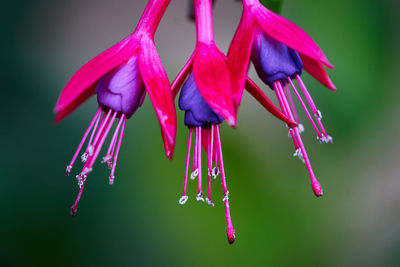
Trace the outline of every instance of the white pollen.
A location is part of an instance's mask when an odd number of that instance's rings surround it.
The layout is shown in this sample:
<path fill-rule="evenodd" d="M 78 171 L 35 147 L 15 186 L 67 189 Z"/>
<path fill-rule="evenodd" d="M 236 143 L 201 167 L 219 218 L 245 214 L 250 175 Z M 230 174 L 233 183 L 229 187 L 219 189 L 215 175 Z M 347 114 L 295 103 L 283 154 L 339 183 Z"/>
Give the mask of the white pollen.
<path fill-rule="evenodd" d="M 88 157 L 88 153 L 85 152 L 85 153 L 81 155 L 81 160 L 84 164 L 86 162 Z"/>
<path fill-rule="evenodd" d="M 305 129 L 303 124 L 298 124 L 297 128 L 298 127 L 299 134 L 303 133 Z"/>
<path fill-rule="evenodd" d="M 190 180 L 194 180 L 198 175 L 198 169 L 194 170 L 191 174 L 190 178 L 192 179 Z"/>
<path fill-rule="evenodd" d="M 69 176 L 71 172 L 72 168 L 71 164 L 70 166 L 69 164 L 66 168 L 66 176 Z"/>
<path fill-rule="evenodd" d="M 228 200 L 229 200 L 229 191 L 225 192 L 227 193 L 224 193 L 222 201 L 224 202 Z"/>
<path fill-rule="evenodd" d="M 199 201 L 203 201 L 204 202 L 205 201 L 203 197 L 203 193 L 201 192 L 199 192 L 196 197 L 196 200 Z"/>
<path fill-rule="evenodd" d="M 92 156 L 94 152 L 94 148 L 91 144 L 88 149 L 88 152 L 90 156 Z"/>
<path fill-rule="evenodd" d="M 188 200 L 188 196 L 182 196 L 179 200 L 179 204 L 184 205 L 187 201 Z"/>
<path fill-rule="evenodd" d="M 215 206 L 215 205 L 212 200 L 210 200 L 207 196 L 206 200 L 207 204 L 213 207 Z"/>

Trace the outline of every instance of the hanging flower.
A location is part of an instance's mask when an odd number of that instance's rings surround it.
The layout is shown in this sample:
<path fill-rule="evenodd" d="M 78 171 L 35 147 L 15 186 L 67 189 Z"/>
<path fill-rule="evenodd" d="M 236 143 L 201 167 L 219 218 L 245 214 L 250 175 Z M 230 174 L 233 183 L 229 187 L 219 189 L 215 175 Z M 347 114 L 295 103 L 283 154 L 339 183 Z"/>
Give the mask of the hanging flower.
<path fill-rule="evenodd" d="M 60 121 L 91 96 L 96 93 L 99 107 L 66 171 L 68 176 L 87 138 L 90 134 L 89 141 L 81 158 L 85 165 L 77 177 L 80 188 L 77 198 L 71 210 L 71 215 L 75 215 L 77 211 L 77 205 L 80 199 L 87 177 L 90 172 L 115 121 L 119 119 L 106 154 L 101 162 L 107 163 L 111 171 L 109 184 L 113 184 L 116 164 L 127 119 L 131 117 L 142 104 L 147 91 L 161 126 L 161 132 L 167 157 L 172 159 L 175 142 L 176 130 L 176 114 L 169 82 L 154 43 L 154 34 L 170 0 L 150 0 L 146 7 L 135 31 L 128 37 L 94 58 L 77 71 L 66 85 L 59 98 L 55 108 L 56 122 Z"/>
<path fill-rule="evenodd" d="M 324 66 L 333 68 L 323 53 L 315 43 L 304 31 L 294 24 L 267 9 L 257 0 L 243 0 L 243 11 L 242 18 L 228 53 L 229 65 L 232 76 L 232 87 L 236 109 L 240 104 L 243 92 L 243 86 L 247 74 L 250 55 L 260 78 L 274 90 L 283 113 L 291 120 L 297 123 L 297 127 L 289 126 L 289 135 L 293 140 L 295 151 L 294 155 L 299 157 L 306 165 L 310 175 L 312 187 L 315 195 L 322 196 L 323 192 L 315 176 L 300 135 L 303 130 L 303 126 L 299 121 L 290 90 L 295 94 L 317 134 L 319 142 L 333 142 L 332 138 L 327 133 L 321 122 L 322 117 L 321 113 L 316 107 L 300 76 L 302 74 L 303 68 L 324 85 L 333 90 L 337 90 L 326 73 Z M 293 78 L 297 81 L 316 119 L 315 123 L 293 82 Z"/>

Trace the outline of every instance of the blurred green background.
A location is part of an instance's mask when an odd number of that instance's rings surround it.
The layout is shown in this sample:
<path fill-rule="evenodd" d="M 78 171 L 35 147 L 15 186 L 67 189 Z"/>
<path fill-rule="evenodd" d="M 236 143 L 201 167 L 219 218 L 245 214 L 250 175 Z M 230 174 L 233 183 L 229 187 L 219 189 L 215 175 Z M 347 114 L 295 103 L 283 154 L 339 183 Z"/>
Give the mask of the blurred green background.
<path fill-rule="evenodd" d="M 399 73 L 399 2 L 395 0 L 325 0 L 284 0 L 282 14 L 306 30 L 322 48 L 336 69 L 328 72 L 338 89 L 332 93 L 304 74 L 304 79 L 323 114 L 326 127 L 335 140 L 334 144 L 320 145 L 307 122 L 303 137 L 316 174 L 326 194 L 318 200 L 313 196 L 305 166 L 292 156 L 293 148 L 285 126 L 267 113 L 246 92 L 239 116 L 239 127 L 233 130 L 225 125 L 221 131 L 232 216 L 237 238 L 234 245 L 228 245 L 225 232 L 225 220 L 222 202 L 217 200 L 214 208 L 195 201 L 196 187 L 195 182 L 189 182 L 189 200 L 184 207 L 178 204 L 183 182 L 187 131 L 183 124 L 183 113 L 178 111 L 178 131 L 174 162 L 169 162 L 164 155 L 159 127 L 152 107 L 147 97 L 144 105 L 129 121 L 120 156 L 114 186 L 108 186 L 108 170 L 97 163 L 87 183 L 77 216 L 71 219 L 69 211 L 78 190 L 74 176 L 66 177 L 64 171 L 96 109 L 96 101 L 92 99 L 58 125 L 54 126 L 52 109 L 65 83 L 77 69 L 91 58 L 129 34 L 137 23 L 147 1 L 117 0 L 79 0 L 2 1 L 0 24 L 2 29 L 1 72 L 2 116 L 0 166 L 1 219 L 0 224 L 0 265 L 5 266 L 205 266 L 241 266 L 245 265 L 294 266 L 400 266 L 400 196 L 399 87 L 397 81 Z M 194 26 L 186 19 L 187 1 L 172 0 L 156 36 L 156 43 L 171 81 L 183 65 L 193 49 L 195 42 Z M 227 49 L 241 15 L 241 4 L 235 1 L 219 0 L 214 9 L 216 41 L 223 51 Z M 220 182 L 213 182 L 214 200 L 221 198 Z"/>

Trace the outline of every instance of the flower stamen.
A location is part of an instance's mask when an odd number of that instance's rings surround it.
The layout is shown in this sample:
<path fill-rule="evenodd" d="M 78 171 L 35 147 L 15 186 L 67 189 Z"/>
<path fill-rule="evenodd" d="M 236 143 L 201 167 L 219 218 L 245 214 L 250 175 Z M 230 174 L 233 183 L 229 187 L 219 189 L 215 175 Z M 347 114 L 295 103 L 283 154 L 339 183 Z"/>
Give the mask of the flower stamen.
<path fill-rule="evenodd" d="M 309 173 L 312 187 L 313 190 L 315 195 L 319 197 L 323 195 L 323 192 L 321 187 L 315 176 L 311 166 L 311 164 L 307 154 L 301 138 L 298 130 L 297 127 L 293 128 L 293 134 L 294 132 L 293 138 L 299 146 L 300 150 L 298 153 L 296 147 L 296 153 L 294 153 L 302 156 L 300 158 L 304 160 L 307 169 Z M 281 82 L 277 81 L 278 82 L 274 82 L 274 90 L 276 93 L 278 98 L 282 99 L 282 103 L 280 102 L 281 107 L 283 112 L 285 112 L 288 117 L 292 120 L 293 120 L 293 116 L 289 109 L 288 108 L 288 103 L 284 95 L 283 88 Z"/>
<path fill-rule="evenodd" d="M 99 116 L 101 116 L 101 107 L 99 107 L 99 108 L 95 114 L 95 115 L 92 120 L 83 137 L 69 165 L 67 166 L 66 171 L 66 175 L 69 176 L 72 170 L 73 165 L 75 162 L 77 157 L 81 150 L 83 145 L 85 142 L 87 137 L 94 125 Z"/>

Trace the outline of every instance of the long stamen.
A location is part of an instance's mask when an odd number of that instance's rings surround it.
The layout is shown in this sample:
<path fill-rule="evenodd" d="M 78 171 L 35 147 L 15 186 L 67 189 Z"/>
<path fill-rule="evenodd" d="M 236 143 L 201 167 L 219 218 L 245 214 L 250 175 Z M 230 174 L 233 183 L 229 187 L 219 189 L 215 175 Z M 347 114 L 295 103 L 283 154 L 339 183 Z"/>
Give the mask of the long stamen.
<path fill-rule="evenodd" d="M 212 168 L 212 176 L 216 179 L 220 172 L 218 167 L 218 163 L 217 158 L 218 158 L 216 146 L 215 138 L 214 131 L 215 133 L 215 128 L 214 124 L 211 124 L 211 150 L 210 154 L 211 156 L 211 160 L 212 160 L 214 156 L 214 168 Z"/>
<path fill-rule="evenodd" d="M 297 127 L 301 128 L 299 120 L 299 117 L 296 109 L 295 106 L 293 99 L 288 87 L 287 83 L 284 83 L 285 92 L 288 100 L 296 122 L 297 122 L 299 126 Z M 301 129 L 300 130 L 301 132 Z"/>
<path fill-rule="evenodd" d="M 94 142 L 94 153 L 92 157 L 90 157 L 88 166 L 90 170 L 91 169 L 100 152 L 101 149 L 110 130 L 116 117 L 118 113 L 116 112 L 115 111 L 111 119 L 110 120 L 106 119 L 107 126 L 105 125 L 102 126 L 106 126 L 106 128 L 102 127 L 103 128 L 101 134 L 99 134 L 98 142 Z"/>
<path fill-rule="evenodd" d="M 295 86 L 290 78 L 288 78 L 288 80 L 292 89 L 294 92 L 300 103 L 308 118 L 317 134 L 319 140 L 320 139 L 322 138 L 322 136 L 316 125 L 303 100 L 297 90 Z"/>
<path fill-rule="evenodd" d="M 216 140 L 217 144 L 219 161 L 220 165 L 221 172 L 221 176 L 223 195 L 223 200 L 225 208 L 226 217 L 227 223 L 227 235 L 229 243 L 232 244 L 235 240 L 235 231 L 232 225 L 230 212 L 229 199 L 229 192 L 227 188 L 226 181 L 225 171 L 224 168 L 222 152 L 222 148 L 221 144 L 219 126 L 217 125 L 215 126 L 216 130 Z"/>
<path fill-rule="evenodd" d="M 296 78 L 296 79 L 308 103 L 316 119 L 317 123 L 320 128 L 322 132 L 325 137 L 323 141 L 325 141 L 327 143 L 331 143 L 333 142 L 333 138 L 327 134 L 327 133 L 321 121 L 322 117 L 320 110 L 318 110 L 312 98 L 300 76 L 297 73 Z"/>
<path fill-rule="evenodd" d="M 67 166 L 66 170 L 66 174 L 68 177 L 72 169 L 74 163 L 86 139 L 97 119 L 101 113 L 101 109 L 99 106 L 99 108 L 95 114 L 95 115 L 92 120 L 83 137 L 69 165 Z"/>
<path fill-rule="evenodd" d="M 212 131 L 212 129 L 209 130 L 209 131 L 207 143 L 207 189 L 208 195 L 206 199 L 206 201 L 210 206 L 214 206 L 214 204 L 211 198 L 211 186 L 212 166 L 212 146 L 213 144 L 212 139 L 213 137 L 211 133 Z"/>
<path fill-rule="evenodd" d="M 109 147 L 107 151 L 106 156 L 104 156 L 101 162 L 102 163 L 106 163 L 106 162 L 110 163 L 112 158 L 118 135 L 120 127 L 121 127 L 124 115 L 121 115 L 117 126 L 112 137 Z"/>
<path fill-rule="evenodd" d="M 112 112 L 112 111 L 110 108 L 106 116 L 104 117 L 103 118 L 98 131 L 95 137 L 93 142 L 90 146 L 88 150 L 89 154 L 89 156 L 92 156 L 94 152 L 96 145 L 97 147 L 97 142 L 98 142 L 100 138 L 104 128 L 107 124 Z"/>
<path fill-rule="evenodd" d="M 96 133 L 97 128 L 101 120 L 101 122 L 103 121 L 105 117 L 104 112 L 101 112 L 101 113 L 98 117 L 95 124 L 93 129 L 88 143 L 84 153 L 81 156 L 81 160 L 84 164 L 86 162 L 89 155 L 89 150 L 91 147 L 92 142 L 94 137 Z"/>
<path fill-rule="evenodd" d="M 201 139 L 202 141 L 201 133 L 202 129 L 201 126 L 196 128 L 197 131 L 196 132 L 198 144 L 197 145 L 197 150 L 198 168 L 198 191 L 197 198 L 196 196 L 197 201 L 204 201 L 202 189 L 202 174 L 201 155 L 202 150 L 201 152 L 202 147 L 201 146 L 202 144 Z"/>
<path fill-rule="evenodd" d="M 109 183 L 112 184 L 114 183 L 115 175 L 114 176 L 118 157 L 122 141 L 126 124 L 126 118 L 124 114 L 122 114 L 121 117 L 118 128 L 120 125 L 122 121 L 122 126 L 121 131 L 119 136 L 118 145 L 117 145 L 113 161 L 113 164 L 111 172 L 109 179 Z"/>
<path fill-rule="evenodd" d="M 274 90 L 276 94 L 278 101 L 282 111 L 285 116 L 288 116 L 290 110 L 288 106 L 287 108 L 280 93 L 276 90 Z M 299 148 L 299 146 L 295 137 L 295 135 L 292 127 L 287 126 L 289 130 L 289 137 L 291 137 L 292 138 L 296 153 L 295 151 L 294 156 L 298 156 Z"/>
<path fill-rule="evenodd" d="M 321 187 L 314 174 L 312 167 L 301 138 L 299 133 L 297 127 L 293 129 L 294 134 L 300 147 L 301 153 L 310 176 L 311 184 L 315 195 L 319 197 L 323 195 L 323 192 Z M 281 95 L 283 101 L 283 105 L 287 107 L 288 104 L 284 96 L 284 93 L 281 85 L 279 81 L 274 83 L 274 88 L 276 92 L 276 93 Z M 288 115 L 291 120 L 293 120 L 293 116 L 289 110 Z"/>
<path fill-rule="evenodd" d="M 79 190 L 77 197 L 72 207 L 71 208 L 70 214 L 71 216 L 75 216 L 77 213 L 77 206 L 80 200 L 83 190 L 84 186 L 82 185 Z"/>
<path fill-rule="evenodd" d="M 187 202 L 188 198 L 187 193 L 186 195 L 187 185 L 188 175 L 190 160 L 191 145 L 192 139 L 192 131 L 193 131 L 192 127 L 189 127 L 189 133 L 187 151 L 186 161 L 185 170 L 184 183 L 183 187 L 183 191 L 182 196 L 179 201 L 180 204 L 183 205 Z"/>
<path fill-rule="evenodd" d="M 193 157 L 192 170 L 191 177 L 190 177 L 193 181 L 198 175 L 197 157 L 198 151 L 198 142 L 201 142 L 201 140 L 199 141 L 198 139 L 197 128 L 195 128 L 195 141 Z"/>

